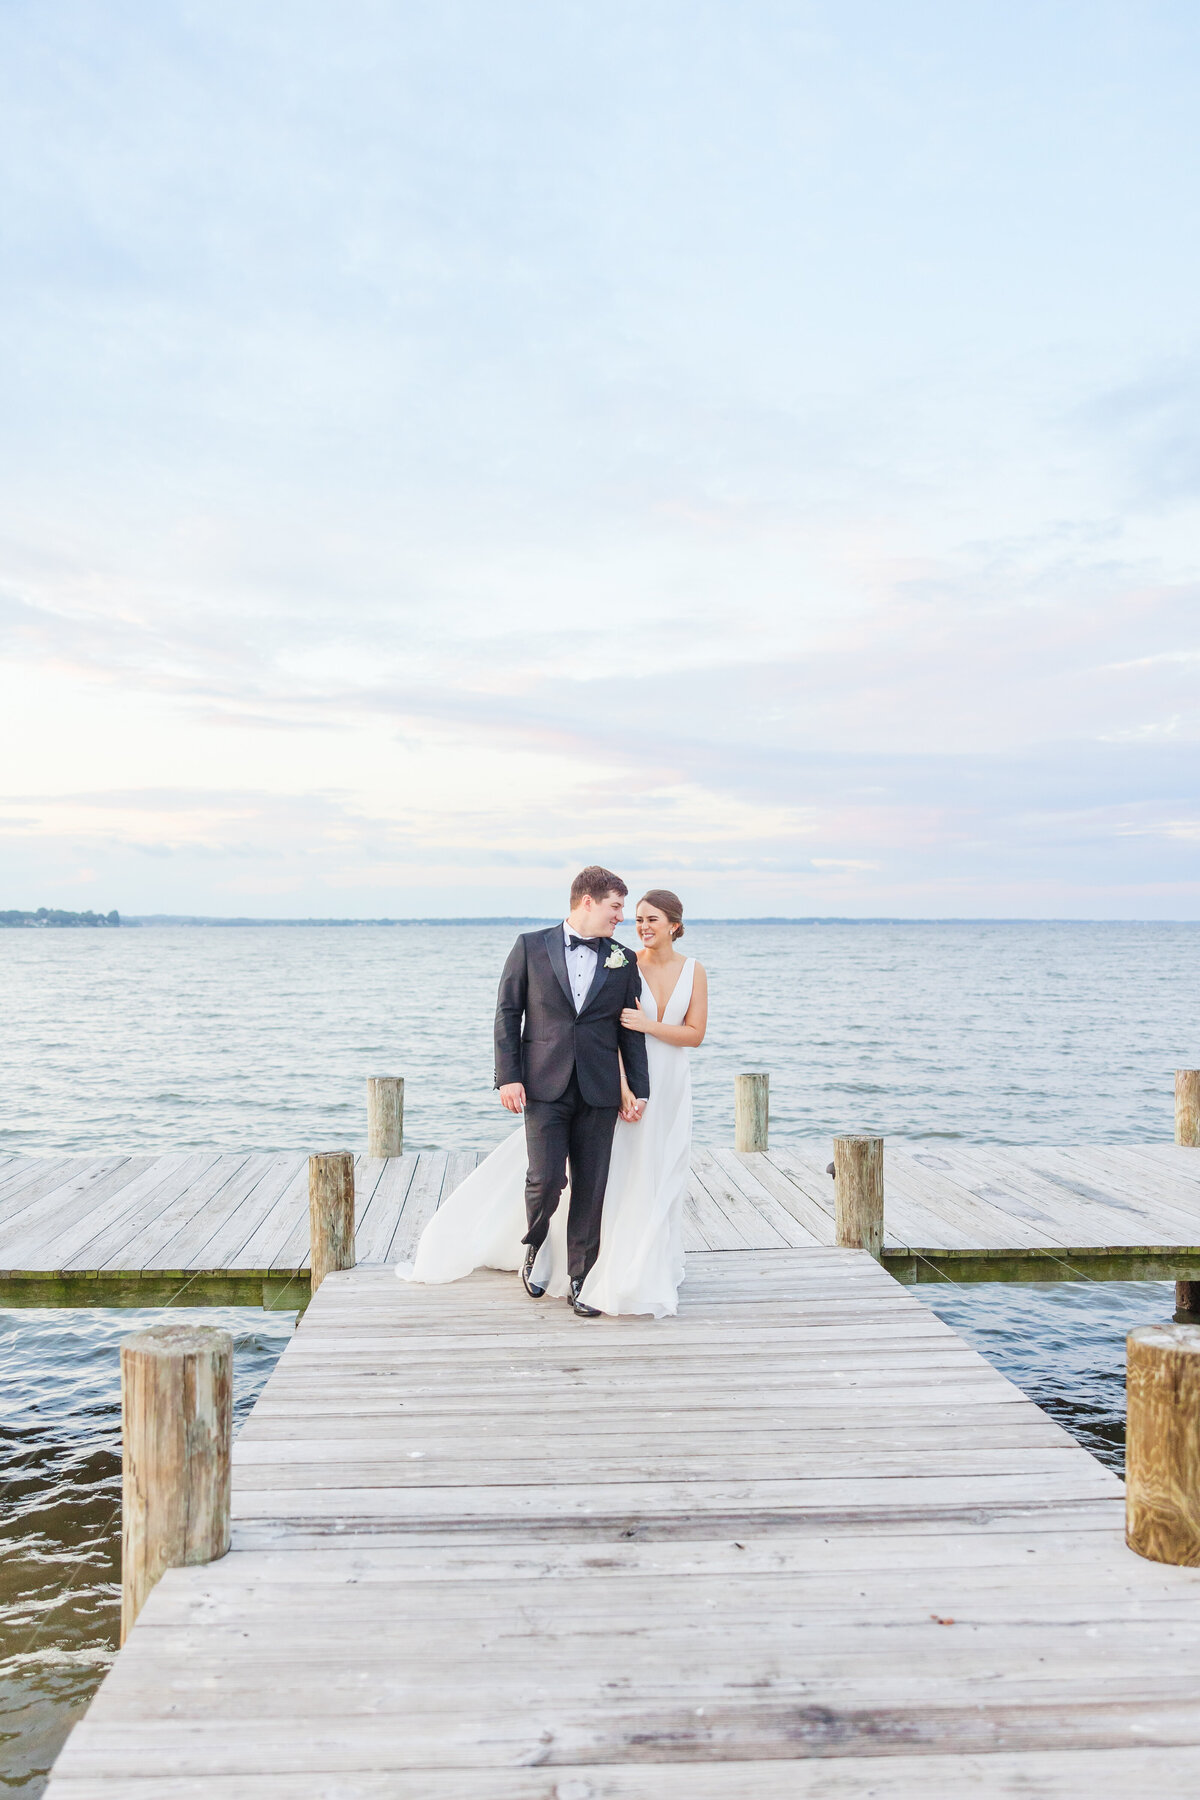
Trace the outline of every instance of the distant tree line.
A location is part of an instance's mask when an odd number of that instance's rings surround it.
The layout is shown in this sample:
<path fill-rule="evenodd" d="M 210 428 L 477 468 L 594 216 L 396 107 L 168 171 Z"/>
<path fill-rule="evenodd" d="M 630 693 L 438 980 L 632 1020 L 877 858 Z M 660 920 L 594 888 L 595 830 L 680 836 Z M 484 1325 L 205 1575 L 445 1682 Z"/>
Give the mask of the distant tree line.
<path fill-rule="evenodd" d="M 0 911 L 0 927 L 13 928 L 42 928 L 119 927 L 121 923 L 119 912 L 115 910 L 103 915 L 91 911 L 73 912 L 42 907 L 34 911 L 22 911 L 16 910 Z"/>

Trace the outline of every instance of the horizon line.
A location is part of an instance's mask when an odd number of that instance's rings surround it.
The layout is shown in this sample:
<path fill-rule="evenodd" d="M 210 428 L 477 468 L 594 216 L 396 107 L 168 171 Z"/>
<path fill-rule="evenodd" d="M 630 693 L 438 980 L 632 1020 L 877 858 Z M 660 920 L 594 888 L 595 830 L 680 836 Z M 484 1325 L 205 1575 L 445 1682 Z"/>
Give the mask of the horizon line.
<path fill-rule="evenodd" d="M 331 928 L 460 925 L 499 926 L 551 926 L 564 915 L 442 915 L 395 917 L 259 917 L 236 915 L 121 914 L 121 924 L 136 925 L 242 927 L 320 927 Z M 695 916 L 686 921 L 689 926 L 717 925 L 1028 924 L 1197 925 L 1200 919 L 1109 918 L 1089 916 L 997 915 L 888 915 L 749 915 Z"/>

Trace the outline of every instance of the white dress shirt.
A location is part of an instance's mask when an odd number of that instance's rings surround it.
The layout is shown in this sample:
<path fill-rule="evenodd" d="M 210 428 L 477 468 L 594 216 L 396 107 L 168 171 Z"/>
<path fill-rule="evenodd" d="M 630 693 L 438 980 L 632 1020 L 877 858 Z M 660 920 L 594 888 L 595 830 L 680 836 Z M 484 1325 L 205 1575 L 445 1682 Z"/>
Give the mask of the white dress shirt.
<path fill-rule="evenodd" d="M 581 944 L 577 948 L 571 949 L 570 938 L 577 935 L 566 920 L 563 927 L 566 963 L 575 1009 L 578 1015 L 587 997 L 595 975 L 598 959 L 597 950 Z"/>

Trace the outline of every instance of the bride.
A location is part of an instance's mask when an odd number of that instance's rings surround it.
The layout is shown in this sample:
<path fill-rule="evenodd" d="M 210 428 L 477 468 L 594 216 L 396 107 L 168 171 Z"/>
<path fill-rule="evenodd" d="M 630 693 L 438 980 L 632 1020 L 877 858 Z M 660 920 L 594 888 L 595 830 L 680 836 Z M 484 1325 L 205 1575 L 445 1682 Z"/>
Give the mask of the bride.
<path fill-rule="evenodd" d="M 675 1314 L 678 1287 L 683 1277 L 682 1210 L 689 1177 L 691 1138 L 691 1087 L 688 1051 L 703 1042 L 707 1020 L 707 980 L 703 966 L 674 947 L 684 931 L 682 905 L 674 892 L 656 888 L 643 896 L 636 909 L 641 991 L 637 1006 L 621 1013 L 622 1026 L 646 1034 L 651 1094 L 640 1123 L 617 1119 L 603 1207 L 599 1256 L 584 1282 L 580 1299 L 607 1314 Z M 452 1282 L 479 1267 L 519 1270 L 524 1258 L 526 1153 L 524 1129 L 517 1129 L 441 1205 L 421 1236 L 414 1263 L 398 1267 L 401 1278 L 423 1283 Z M 533 1271 L 533 1280 L 553 1296 L 568 1295 L 566 1241 L 569 1187 L 563 1194 Z M 634 1102 L 622 1072 L 622 1110 L 632 1110 Z"/>

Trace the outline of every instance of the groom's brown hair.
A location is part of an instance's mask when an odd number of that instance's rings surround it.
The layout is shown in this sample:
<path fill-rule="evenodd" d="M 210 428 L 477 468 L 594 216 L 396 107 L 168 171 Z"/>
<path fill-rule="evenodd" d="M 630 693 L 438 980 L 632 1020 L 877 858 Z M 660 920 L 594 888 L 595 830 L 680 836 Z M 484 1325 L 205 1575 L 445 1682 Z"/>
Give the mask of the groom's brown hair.
<path fill-rule="evenodd" d="M 573 880 L 570 891 L 570 906 L 573 910 L 586 895 L 598 902 L 604 900 L 613 891 L 624 899 L 628 893 L 627 885 L 616 874 L 598 865 L 591 865 L 582 870 Z"/>

